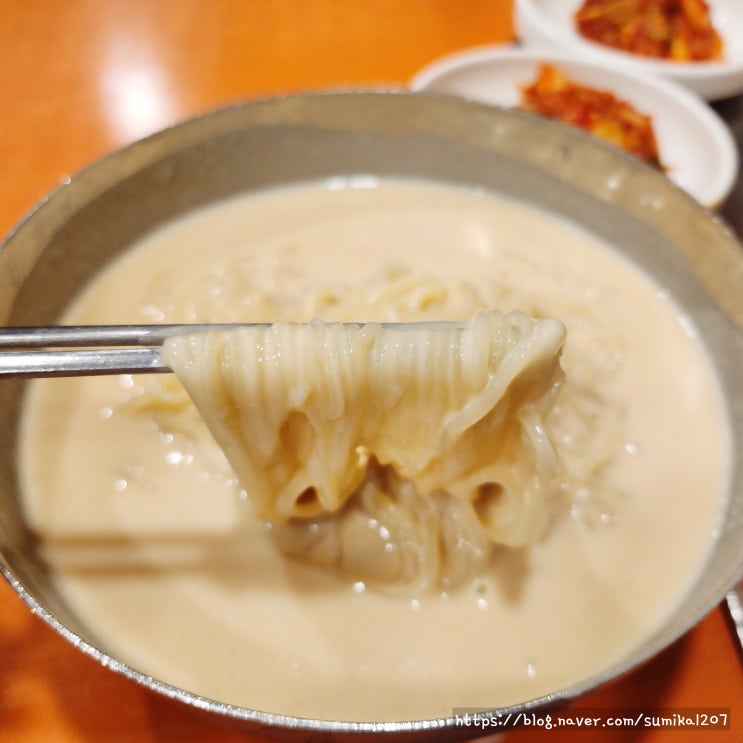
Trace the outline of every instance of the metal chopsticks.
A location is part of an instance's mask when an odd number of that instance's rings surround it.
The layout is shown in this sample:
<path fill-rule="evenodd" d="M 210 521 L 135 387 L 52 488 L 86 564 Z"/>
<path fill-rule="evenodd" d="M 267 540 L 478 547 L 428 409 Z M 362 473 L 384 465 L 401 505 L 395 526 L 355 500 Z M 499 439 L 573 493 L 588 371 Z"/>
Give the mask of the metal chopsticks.
<path fill-rule="evenodd" d="M 0 377 L 10 378 L 69 376 L 133 373 L 159 373 L 172 371 L 160 359 L 160 347 L 169 336 L 213 329 L 233 329 L 237 324 L 182 325 L 119 325 L 97 326 L 9 327 L 0 329 Z"/>
<path fill-rule="evenodd" d="M 266 323 L 216 323 L 210 324 L 64 326 L 34 327 L 0 327 L 0 378 L 49 377 L 171 372 L 170 368 L 160 359 L 160 348 L 167 338 L 174 335 L 270 324 Z M 386 328 L 411 328 L 422 325 L 446 328 L 462 328 L 467 323 L 446 321 L 425 321 L 406 323 L 381 323 Z"/>

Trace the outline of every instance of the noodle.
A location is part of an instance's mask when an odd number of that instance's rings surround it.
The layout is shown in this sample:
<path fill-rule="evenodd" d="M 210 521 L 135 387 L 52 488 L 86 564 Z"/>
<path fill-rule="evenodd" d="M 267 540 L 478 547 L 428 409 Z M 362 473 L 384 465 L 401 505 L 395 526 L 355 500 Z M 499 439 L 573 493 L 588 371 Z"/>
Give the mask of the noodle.
<path fill-rule="evenodd" d="M 556 456 L 544 432 L 543 418 L 552 406 L 563 381 L 558 361 L 564 338 L 564 327 L 554 319 L 532 320 L 522 313 L 480 312 L 464 327 L 447 324 L 402 326 L 281 323 L 171 337 L 163 348 L 163 359 L 178 375 L 240 480 L 258 517 L 272 523 L 332 516 L 344 508 L 364 511 L 395 538 L 386 541 L 418 569 L 397 565 L 407 584 L 411 573 L 429 575 L 426 584 L 438 579 L 456 559 L 444 560 L 441 570 L 429 568 L 438 554 L 455 555 L 457 543 L 522 545 L 535 541 L 544 524 L 542 503 L 557 468 Z M 340 565 L 350 562 L 365 576 L 364 560 L 349 557 L 342 546 L 333 550 Z M 459 515 L 452 539 L 441 526 L 452 513 Z M 384 476 L 368 479 L 371 469 L 389 468 L 396 476 Z M 281 540 L 291 553 L 299 551 L 285 533 Z M 337 526 L 342 535 L 350 522 L 347 513 Z M 438 500 L 432 506 L 424 501 L 436 492 Z M 321 531 L 328 539 L 335 525 Z"/>

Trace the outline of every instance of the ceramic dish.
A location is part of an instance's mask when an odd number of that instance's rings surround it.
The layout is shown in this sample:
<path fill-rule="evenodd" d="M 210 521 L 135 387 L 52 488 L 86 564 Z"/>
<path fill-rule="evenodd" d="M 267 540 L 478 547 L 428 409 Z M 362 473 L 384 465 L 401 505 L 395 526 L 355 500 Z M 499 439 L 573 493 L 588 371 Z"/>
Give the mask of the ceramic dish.
<path fill-rule="evenodd" d="M 537 49 L 569 52 L 598 62 L 620 66 L 643 75 L 650 73 L 671 79 L 682 84 L 708 100 L 715 100 L 735 95 L 743 91 L 743 3 L 738 0 L 708 0 L 713 24 L 723 38 L 725 59 L 720 62 L 682 63 L 646 58 L 606 47 L 582 37 L 575 27 L 573 17 L 583 0 L 515 0 L 515 24 L 518 36 L 525 45 Z"/>
<path fill-rule="evenodd" d="M 680 86 L 664 80 L 647 77 L 643 78 L 629 71 L 608 67 L 599 62 L 576 59 L 565 55 L 541 53 L 516 48 L 482 47 L 444 57 L 423 69 L 411 82 L 412 89 L 451 94 L 501 106 L 514 107 L 520 104 L 520 87 L 533 81 L 541 63 L 553 64 L 577 82 L 611 92 L 652 118 L 662 162 L 670 179 L 706 206 L 717 207 L 731 191 L 737 177 L 738 153 L 730 131 L 718 115 L 696 96 Z"/>

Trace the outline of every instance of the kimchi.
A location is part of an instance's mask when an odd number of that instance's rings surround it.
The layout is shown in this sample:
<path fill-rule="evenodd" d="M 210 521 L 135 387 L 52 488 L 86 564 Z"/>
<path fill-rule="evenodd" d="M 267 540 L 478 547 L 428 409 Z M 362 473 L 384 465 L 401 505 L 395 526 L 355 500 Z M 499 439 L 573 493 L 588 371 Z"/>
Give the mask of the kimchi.
<path fill-rule="evenodd" d="M 592 41 L 628 52 L 644 56 L 682 62 L 721 60 L 723 52 L 723 40 L 711 22 L 708 4 L 703 0 L 586 0 L 574 16 L 579 33 Z"/>
<path fill-rule="evenodd" d="M 661 167 L 658 148 L 651 117 L 640 112 L 627 102 L 617 98 L 610 92 L 589 87 L 574 82 L 552 65 L 544 64 L 539 68 L 536 80 L 531 84 L 523 86 L 521 92 L 521 108 L 578 127 L 633 154 L 656 167 Z"/>

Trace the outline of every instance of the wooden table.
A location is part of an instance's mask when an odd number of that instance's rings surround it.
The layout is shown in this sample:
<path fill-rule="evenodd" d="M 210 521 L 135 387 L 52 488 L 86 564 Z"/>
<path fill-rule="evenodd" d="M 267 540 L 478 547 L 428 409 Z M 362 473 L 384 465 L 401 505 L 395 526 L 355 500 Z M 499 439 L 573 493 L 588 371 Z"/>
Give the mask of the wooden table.
<path fill-rule="evenodd" d="M 510 0 L 77 0 L 0 0 L 0 233 L 4 234 L 47 192 L 95 159 L 120 146 L 171 123 L 218 106 L 284 92 L 353 86 L 401 86 L 421 67 L 440 55 L 465 47 L 507 40 L 512 36 Z M 129 743 L 196 742 L 246 743 L 258 740 L 148 691 L 83 656 L 32 615 L 5 582 L 0 582 L 0 740 L 16 743 L 87 743 L 122 740 Z M 574 709 L 643 707 L 649 709 L 729 707 L 732 730 L 716 734 L 722 740 L 743 740 L 743 668 L 721 607 L 674 646 L 641 669 L 573 705 Z M 694 731 L 652 729 L 641 732 L 580 732 L 582 741 L 627 740 L 680 743 L 706 734 Z M 524 730 L 509 735 L 509 740 L 566 740 L 564 732 Z M 741 185 L 723 212 L 741 230 Z M 741 105 L 733 100 L 720 107 L 741 136 Z"/>

